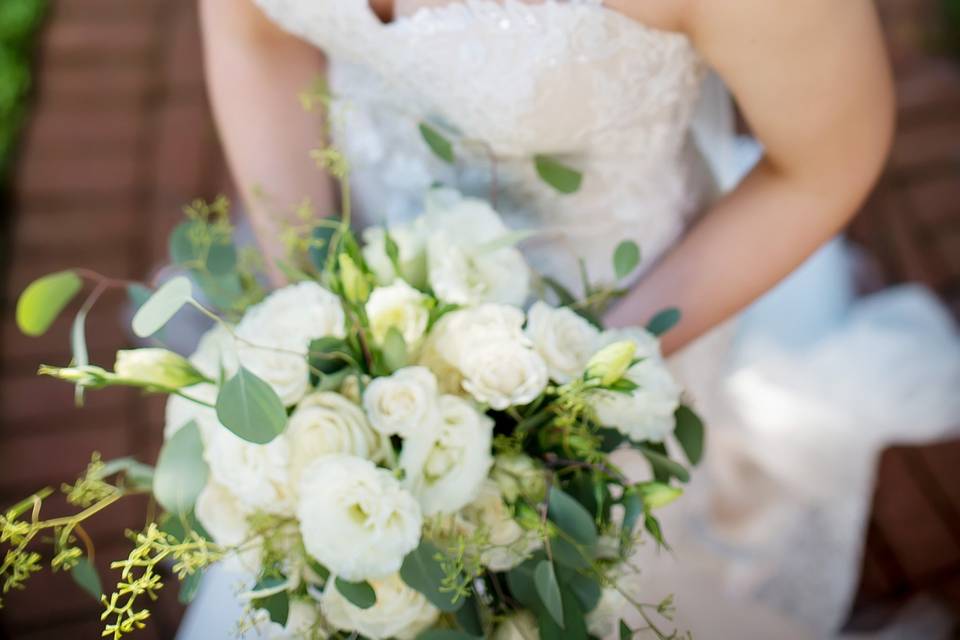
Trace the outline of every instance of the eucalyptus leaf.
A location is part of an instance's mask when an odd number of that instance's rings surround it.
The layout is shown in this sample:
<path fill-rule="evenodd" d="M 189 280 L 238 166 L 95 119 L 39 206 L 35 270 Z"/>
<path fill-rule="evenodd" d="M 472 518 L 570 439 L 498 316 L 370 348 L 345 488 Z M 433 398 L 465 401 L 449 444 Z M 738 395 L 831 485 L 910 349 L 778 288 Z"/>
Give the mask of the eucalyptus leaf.
<path fill-rule="evenodd" d="M 568 494 L 555 487 L 551 487 L 548 502 L 548 517 L 564 532 L 580 545 L 591 548 L 597 543 L 597 532 L 594 519 L 584 506 Z"/>
<path fill-rule="evenodd" d="M 102 584 L 98 573 L 96 569 L 87 557 L 81 557 L 77 563 L 70 571 L 72 579 L 86 592 L 99 602 L 103 594 Z"/>
<path fill-rule="evenodd" d="M 507 584 L 513 597 L 526 607 L 536 613 L 542 610 L 542 605 L 534 581 L 534 571 L 539 564 L 546 557 L 542 551 L 537 553 L 509 571 L 506 576 Z"/>
<path fill-rule="evenodd" d="M 553 564 L 547 560 L 543 560 L 537 566 L 534 572 L 534 582 L 539 596 L 546 610 L 560 627 L 564 627 L 564 617 L 562 597 Z"/>
<path fill-rule="evenodd" d="M 171 514 L 187 515 L 192 511 L 197 499 L 206 484 L 209 470 L 203 456 L 203 445 L 198 426 L 194 421 L 190 421 L 165 442 L 160 452 L 153 480 L 153 493 L 160 505 Z"/>
<path fill-rule="evenodd" d="M 551 540 L 551 545 L 554 559 L 557 564 L 574 570 L 586 570 L 590 568 L 593 558 L 593 554 L 592 550 L 580 547 L 562 537 L 558 537 Z"/>
<path fill-rule="evenodd" d="M 216 411 L 219 421 L 239 437 L 254 444 L 266 444 L 272 441 L 285 430 L 287 419 L 287 413 L 281 400 L 272 387 L 247 369 L 241 366 L 237 373 L 223 384 L 219 391 L 216 404 Z"/>
<path fill-rule="evenodd" d="M 178 596 L 178 601 L 182 604 L 186 605 L 191 603 L 194 599 L 199 590 L 203 575 L 202 570 L 197 570 L 183 578 Z"/>
<path fill-rule="evenodd" d="M 318 271 L 323 272 L 326 268 L 328 260 L 331 242 L 338 229 L 332 225 L 322 225 L 315 227 L 312 234 L 313 240 L 308 251 L 308 254 L 311 262 Z"/>
<path fill-rule="evenodd" d="M 285 591 L 279 591 L 268 596 L 252 600 L 252 605 L 256 608 L 265 610 L 268 614 L 271 621 L 283 627 L 285 627 L 289 618 L 289 594 Z"/>
<path fill-rule="evenodd" d="M 44 334 L 64 309 L 82 288 L 82 280 L 75 272 L 67 270 L 47 275 L 32 282 L 23 292 L 18 301 L 16 311 L 16 321 L 19 328 L 26 335 L 36 337 Z"/>
<path fill-rule="evenodd" d="M 348 367 L 353 357 L 345 340 L 333 337 L 325 337 L 312 340 L 309 346 L 309 360 L 311 368 L 325 375 L 337 373 Z"/>
<path fill-rule="evenodd" d="M 535 167 L 540 178 L 546 183 L 562 194 L 571 194 L 577 192 L 581 187 L 583 177 L 581 173 L 548 156 L 537 154 L 534 158 Z"/>
<path fill-rule="evenodd" d="M 651 465 L 657 477 L 674 477 L 684 483 L 689 482 L 690 478 L 688 470 L 678 463 L 662 453 L 647 445 L 637 445 L 637 449 L 641 452 Z"/>
<path fill-rule="evenodd" d="M 632 488 L 627 488 L 623 496 L 622 501 L 624 508 L 624 514 L 621 531 L 621 549 L 623 549 L 630 543 L 638 520 L 644 513 L 644 506 L 642 498 L 636 490 Z"/>
<path fill-rule="evenodd" d="M 464 605 L 464 600 L 456 597 L 454 593 L 442 590 L 443 583 L 447 575 L 437 558 L 442 554 L 434 545 L 422 539 L 420 545 L 404 558 L 400 571 L 400 576 L 406 584 L 426 597 L 431 603 L 442 611 L 450 613 L 458 610 Z"/>
<path fill-rule="evenodd" d="M 618 245 L 614 254 L 614 266 L 616 277 L 620 279 L 626 278 L 639 266 L 641 254 L 640 249 L 637 243 L 631 240 L 625 240 Z"/>
<path fill-rule="evenodd" d="M 472 595 L 465 600 L 464 606 L 459 609 L 454 615 L 457 622 L 463 630 L 470 636 L 481 639 L 484 635 L 484 629 L 479 608 L 480 605 L 476 596 Z"/>
<path fill-rule="evenodd" d="M 377 601 L 376 593 L 372 586 L 366 581 L 360 582 L 350 582 L 337 577 L 335 580 L 335 585 L 338 592 L 353 605 L 361 609 L 368 609 L 374 606 Z"/>
<path fill-rule="evenodd" d="M 681 405 L 675 413 L 676 426 L 674 434 L 691 465 L 698 465 L 702 458 L 704 450 L 705 430 L 702 420 L 689 406 Z"/>
<path fill-rule="evenodd" d="M 622 620 L 620 620 L 619 625 L 619 640 L 632 640 L 634 633 L 626 623 Z"/>
<path fill-rule="evenodd" d="M 557 624 L 551 615 L 539 615 L 539 622 L 540 640 L 586 640 L 590 637 L 587 630 L 583 612 L 576 597 L 568 590 L 561 590 L 564 617 L 562 626 Z"/>
<path fill-rule="evenodd" d="M 124 474 L 129 486 L 135 489 L 148 489 L 152 487 L 154 475 L 154 469 L 148 465 L 139 462 L 131 457 L 123 457 L 106 462 L 100 471 L 97 475 L 99 479 L 104 479 L 118 473 Z"/>
<path fill-rule="evenodd" d="M 677 325 L 681 319 L 682 315 L 679 309 L 671 308 L 660 312 L 649 322 L 646 328 L 649 332 L 656 336 L 661 336 L 666 333 Z"/>
<path fill-rule="evenodd" d="M 168 281 L 155 292 L 138 310 L 133 318 L 132 325 L 134 333 L 139 337 L 144 338 L 149 337 L 156 333 L 186 304 L 192 299 L 192 287 L 189 279 L 179 276 Z"/>
<path fill-rule="evenodd" d="M 434 154 L 445 162 L 452 164 L 455 160 L 453 147 L 450 141 L 442 134 L 430 125 L 422 121 L 419 125 L 419 130 L 423 139 Z"/>

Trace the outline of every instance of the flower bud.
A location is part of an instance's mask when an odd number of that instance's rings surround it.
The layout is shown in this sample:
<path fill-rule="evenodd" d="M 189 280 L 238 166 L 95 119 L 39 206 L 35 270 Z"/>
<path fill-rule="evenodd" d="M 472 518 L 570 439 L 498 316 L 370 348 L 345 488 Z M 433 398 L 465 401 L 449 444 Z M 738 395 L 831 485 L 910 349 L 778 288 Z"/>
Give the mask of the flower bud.
<path fill-rule="evenodd" d="M 636 344 L 631 341 L 622 341 L 608 345 L 595 354 L 588 362 L 586 370 L 586 378 L 599 379 L 602 386 L 610 386 L 622 378 L 630 367 L 636 353 Z"/>
<path fill-rule="evenodd" d="M 533 503 L 542 501 L 546 492 L 546 482 L 543 470 L 528 456 L 521 454 L 504 454 L 497 457 L 490 476 L 497 484 L 505 500 L 511 504 L 522 497 Z"/>
<path fill-rule="evenodd" d="M 370 294 L 370 285 L 365 275 L 357 266 L 351 257 L 345 253 L 341 253 L 338 258 L 340 270 L 340 276 L 344 295 L 349 302 L 356 304 L 361 304 L 367 301 Z"/>
<path fill-rule="evenodd" d="M 202 374 L 184 357 L 164 349 L 154 348 L 118 351 L 114 368 L 116 374 L 125 384 L 174 390 L 207 381 L 206 377 Z"/>
<path fill-rule="evenodd" d="M 648 509 L 653 510 L 666 506 L 678 499 L 683 493 L 682 489 L 677 488 L 661 483 L 651 482 L 638 485 L 637 487 L 645 505 Z"/>
<path fill-rule="evenodd" d="M 75 367 L 61 368 L 42 365 L 38 371 L 38 375 L 48 376 L 76 384 L 82 387 L 99 388 L 106 386 L 112 382 L 114 378 L 113 374 L 99 367 L 90 365 L 81 367 Z"/>

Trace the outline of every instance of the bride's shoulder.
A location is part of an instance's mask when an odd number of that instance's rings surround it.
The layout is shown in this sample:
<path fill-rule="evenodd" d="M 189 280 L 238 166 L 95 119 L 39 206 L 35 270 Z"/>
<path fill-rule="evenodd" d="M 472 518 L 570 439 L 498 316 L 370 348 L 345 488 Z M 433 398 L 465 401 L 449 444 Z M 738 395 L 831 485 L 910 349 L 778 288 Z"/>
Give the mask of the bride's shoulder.
<path fill-rule="evenodd" d="M 644 25 L 658 30 L 678 32 L 686 31 L 688 8 L 695 0 L 645 0 L 641 2 L 634 0 L 604 0 L 604 5 L 609 9 L 622 14 Z"/>

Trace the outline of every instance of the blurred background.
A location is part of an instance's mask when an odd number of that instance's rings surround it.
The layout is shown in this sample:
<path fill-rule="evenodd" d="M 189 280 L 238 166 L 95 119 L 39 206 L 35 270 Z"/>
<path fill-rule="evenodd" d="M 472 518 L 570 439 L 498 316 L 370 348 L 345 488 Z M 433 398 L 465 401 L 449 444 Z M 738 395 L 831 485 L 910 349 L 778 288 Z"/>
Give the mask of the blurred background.
<path fill-rule="evenodd" d="M 162 402 L 117 390 L 89 394 L 86 409 L 74 409 L 72 387 L 35 376 L 38 363 L 65 364 L 69 358 L 69 312 L 41 339 L 25 339 L 15 328 L 13 312 L 17 295 L 35 277 L 67 267 L 86 267 L 117 278 L 145 279 L 167 258 L 166 238 L 188 201 L 231 191 L 205 97 L 195 0 L 0 0 L 0 362 L 0 506 L 11 503 L 36 490 L 76 478 L 96 449 L 107 459 L 128 455 L 153 463 L 162 438 Z M 878 0 L 897 73 L 900 127 L 883 181 L 850 228 L 850 235 L 876 264 L 865 279 L 867 289 L 915 280 L 933 287 L 960 317 L 960 0 Z M 915 595 L 924 594 L 947 604 L 960 622 L 960 440 L 923 447 L 888 449 L 879 463 L 859 593 L 849 619 L 849 630 L 878 629 Z M 99 606 L 66 576 L 40 573 L 27 593 L 10 595 L 0 613 L 0 640 L 83 639 L 100 637 Z M 115 351 L 129 344 L 122 295 L 109 294 L 96 307 L 87 326 L 92 361 L 111 362 Z M 123 530 L 142 527 L 146 504 L 129 502 L 98 518 L 90 529 L 102 560 L 127 554 Z M 143 640 L 173 638 L 182 610 L 170 588 L 155 610 Z"/>

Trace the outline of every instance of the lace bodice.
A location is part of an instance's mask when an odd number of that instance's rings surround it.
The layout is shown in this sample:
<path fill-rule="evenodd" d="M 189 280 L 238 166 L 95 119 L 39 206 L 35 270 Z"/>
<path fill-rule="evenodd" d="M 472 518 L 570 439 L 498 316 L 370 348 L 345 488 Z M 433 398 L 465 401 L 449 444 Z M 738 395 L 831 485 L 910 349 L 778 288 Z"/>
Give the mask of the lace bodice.
<path fill-rule="evenodd" d="M 536 4 L 512 0 L 461 0 L 418 8 L 388 24 L 381 23 L 365 0 L 255 0 L 279 25 L 324 49 L 330 60 L 330 88 L 336 99 L 333 118 L 336 141 L 351 163 L 358 208 L 371 221 L 397 222 L 418 212 L 426 189 L 438 181 L 472 194 L 492 197 L 511 226 L 539 232 L 524 245 L 532 266 L 573 286 L 578 280 L 577 258 L 586 261 L 592 279 L 610 280 L 610 257 L 617 243 L 631 237 L 641 245 L 647 266 L 677 239 L 710 190 L 707 170 L 689 137 L 690 123 L 704 67 L 685 35 L 650 29 L 604 6 L 601 0 L 548 0 Z M 532 158 L 537 154 L 546 154 L 584 173 L 582 188 L 573 195 L 562 195 L 538 179 Z M 422 139 L 417 125 L 424 120 L 448 134 L 455 144 L 457 162 L 452 166 L 434 155 Z"/>

